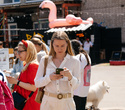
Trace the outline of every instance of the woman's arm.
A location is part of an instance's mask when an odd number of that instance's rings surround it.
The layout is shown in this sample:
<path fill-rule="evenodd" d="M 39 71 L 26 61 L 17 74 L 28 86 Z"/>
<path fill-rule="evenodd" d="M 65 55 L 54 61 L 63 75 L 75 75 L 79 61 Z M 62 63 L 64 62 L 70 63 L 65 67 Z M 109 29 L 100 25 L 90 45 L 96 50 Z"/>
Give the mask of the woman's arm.
<path fill-rule="evenodd" d="M 72 78 L 73 79 L 69 80 L 69 85 L 73 90 L 77 88 L 79 85 L 81 81 L 81 70 L 80 61 L 78 60 L 76 60 L 73 66 L 72 74 Z"/>
<path fill-rule="evenodd" d="M 44 65 L 45 57 L 43 57 L 40 62 L 39 65 L 36 76 L 34 80 L 35 81 L 35 85 L 37 88 L 45 86 L 50 82 L 51 82 L 50 75 L 48 75 L 46 74 L 43 78 L 44 70 Z M 48 64 L 47 63 L 47 65 L 48 65 Z M 47 68 L 46 67 L 46 69 L 47 69 Z"/>
<path fill-rule="evenodd" d="M 30 91 L 34 91 L 35 92 L 37 88 L 36 87 L 35 85 L 29 83 L 25 83 L 20 81 L 18 86 L 19 86 L 25 89 Z"/>
<path fill-rule="evenodd" d="M 32 91 L 36 91 L 36 89 L 35 85 L 29 83 L 25 83 L 20 81 L 18 86 L 19 86 L 27 90 Z M 8 82 L 11 84 L 17 84 L 18 80 L 10 76 L 11 77 L 7 77 Z"/>

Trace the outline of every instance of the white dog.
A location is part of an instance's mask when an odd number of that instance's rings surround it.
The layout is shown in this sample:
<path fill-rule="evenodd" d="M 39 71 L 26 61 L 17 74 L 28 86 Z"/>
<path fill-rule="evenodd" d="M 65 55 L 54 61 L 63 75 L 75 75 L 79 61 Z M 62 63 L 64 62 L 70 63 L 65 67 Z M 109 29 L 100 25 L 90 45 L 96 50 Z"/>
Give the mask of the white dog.
<path fill-rule="evenodd" d="M 91 102 L 92 103 L 92 107 L 94 107 L 94 109 L 97 109 L 98 105 L 103 98 L 104 94 L 109 91 L 107 90 L 110 88 L 107 83 L 106 81 L 100 81 L 95 84 L 96 85 L 90 86 L 90 87 L 87 99 L 87 102 Z"/>

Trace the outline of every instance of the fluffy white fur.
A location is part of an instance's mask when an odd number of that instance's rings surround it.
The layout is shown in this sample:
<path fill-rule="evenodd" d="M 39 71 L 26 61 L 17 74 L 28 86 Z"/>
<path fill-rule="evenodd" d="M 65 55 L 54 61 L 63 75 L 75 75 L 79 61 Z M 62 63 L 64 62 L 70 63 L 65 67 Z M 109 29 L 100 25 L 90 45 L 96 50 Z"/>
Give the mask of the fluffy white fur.
<path fill-rule="evenodd" d="M 97 108 L 98 106 L 98 105 L 103 98 L 104 94 L 107 92 L 108 92 L 109 87 L 106 81 L 100 81 L 95 84 L 96 85 L 90 86 L 90 87 L 87 99 L 87 102 L 91 102 L 94 107 Z"/>

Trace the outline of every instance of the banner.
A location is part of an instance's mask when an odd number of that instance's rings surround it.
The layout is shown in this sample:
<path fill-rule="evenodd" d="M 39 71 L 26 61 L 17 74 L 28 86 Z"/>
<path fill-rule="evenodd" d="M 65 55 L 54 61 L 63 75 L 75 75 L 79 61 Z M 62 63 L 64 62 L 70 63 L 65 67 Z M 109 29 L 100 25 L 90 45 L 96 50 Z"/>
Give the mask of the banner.
<path fill-rule="evenodd" d="M 32 37 L 36 34 L 38 34 L 42 37 L 43 41 L 43 42 L 47 43 L 48 41 L 46 40 L 50 40 L 52 35 L 50 34 L 45 33 L 45 31 L 48 31 L 45 29 L 41 30 L 31 30 L 27 31 L 29 30 L 24 31 L 26 30 L 20 31 L 19 32 L 19 36 L 20 36 L 19 40 L 21 41 L 22 39 L 27 40 L 31 40 Z"/>

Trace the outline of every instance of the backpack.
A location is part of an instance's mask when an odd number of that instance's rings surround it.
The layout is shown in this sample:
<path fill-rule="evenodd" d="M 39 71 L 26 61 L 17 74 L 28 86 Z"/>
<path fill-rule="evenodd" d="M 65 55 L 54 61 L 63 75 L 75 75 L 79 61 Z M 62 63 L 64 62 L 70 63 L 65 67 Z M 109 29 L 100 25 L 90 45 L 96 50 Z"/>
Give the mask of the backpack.
<path fill-rule="evenodd" d="M 83 77 L 84 81 L 84 85 L 82 86 L 90 86 L 90 82 L 91 72 L 91 64 L 89 60 L 88 56 L 86 52 L 82 52 L 85 56 L 87 60 L 87 64 L 84 68 L 84 73 Z M 81 60 L 81 53 L 80 55 L 80 62 Z"/>
<path fill-rule="evenodd" d="M 5 81 L 4 83 L 4 77 L 2 73 L 0 73 L 0 74 L 2 77 L 2 82 L 0 79 L 0 110 L 14 110 L 14 104 L 12 95 L 10 90 L 6 83 Z"/>

